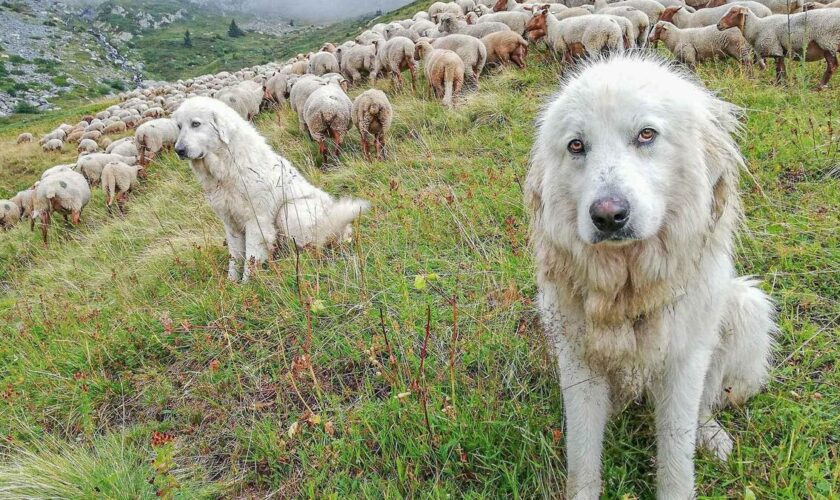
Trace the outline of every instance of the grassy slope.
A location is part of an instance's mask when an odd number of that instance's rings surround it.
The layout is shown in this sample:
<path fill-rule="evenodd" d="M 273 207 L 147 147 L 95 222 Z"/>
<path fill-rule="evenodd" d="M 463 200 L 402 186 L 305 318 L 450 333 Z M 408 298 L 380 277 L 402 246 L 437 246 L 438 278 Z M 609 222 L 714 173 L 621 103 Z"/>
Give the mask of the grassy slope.
<path fill-rule="evenodd" d="M 535 496 L 554 491 L 563 483 L 560 394 L 529 303 L 535 292 L 520 190 L 538 106 L 553 90 L 558 67 L 535 54 L 530 70 L 493 75 L 453 113 L 428 100 L 387 90 L 397 108 L 388 162 L 364 163 L 355 134 L 350 137 L 339 169 L 324 173 L 314 167 L 318 149 L 299 133 L 292 112 L 282 111 L 280 128 L 269 113 L 259 116 L 258 126 L 307 176 L 333 193 L 359 194 L 374 202 L 352 246 L 335 252 L 301 254 L 297 273 L 294 253 L 283 256 L 248 286 L 227 284 L 221 227 L 208 209 L 186 164 L 166 155 L 121 220 L 107 217 L 97 191 L 79 230 L 54 229 L 55 244 L 47 250 L 22 226 L 5 235 L 0 244 L 0 279 L 6 291 L 0 300 L 2 323 L 0 424 L 16 447 L 33 448 L 46 435 L 81 444 L 59 453 L 98 470 L 73 483 L 78 491 L 132 492 L 130 496 L 153 496 L 155 488 L 187 497 L 208 494 L 207 483 L 225 493 L 394 496 Z M 828 174 L 838 163 L 836 104 L 840 86 L 816 95 L 803 87 L 817 78 L 818 64 L 796 72 L 791 88 L 768 86 L 769 72 L 747 81 L 729 64 L 703 67 L 700 75 L 726 98 L 750 109 L 742 145 L 755 179 L 742 181 L 748 218 L 739 247 L 739 269 L 762 277 L 780 308 L 779 364 L 770 388 L 744 408 L 725 412 L 722 418 L 738 443 L 730 463 L 721 465 L 701 455 L 698 470 L 700 493 L 709 496 L 742 496 L 749 489 L 760 498 L 835 497 L 838 493 L 838 317 L 838 179 Z M 650 408 L 641 404 L 612 422 L 606 440 L 605 479 L 609 497 L 652 496 L 654 452 Z M 0 186 L 20 186 L 57 160 L 13 145 L 14 130 L 0 130 L 0 147 L 15 154 L 0 159 Z M 430 338 L 423 376 L 415 387 L 427 310 L 431 311 Z M 172 432 L 175 442 L 153 449 L 149 443 L 152 431 Z M 380 324 L 380 309 L 397 365 L 391 366 Z M 458 341 L 453 343 L 452 295 L 458 299 Z M 426 394 L 430 432 L 424 421 L 420 395 Z M 137 475 L 155 480 L 155 486 L 138 483 Z M 454 378 L 450 378 L 449 358 L 455 352 Z"/>

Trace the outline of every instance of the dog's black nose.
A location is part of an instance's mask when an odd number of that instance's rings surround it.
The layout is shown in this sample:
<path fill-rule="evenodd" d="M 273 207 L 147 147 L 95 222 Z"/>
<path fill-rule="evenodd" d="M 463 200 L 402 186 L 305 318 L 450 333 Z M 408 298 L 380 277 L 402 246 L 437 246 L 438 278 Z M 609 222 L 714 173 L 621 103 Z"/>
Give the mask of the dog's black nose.
<path fill-rule="evenodd" d="M 185 148 L 180 146 L 176 145 L 175 150 L 176 154 L 178 155 L 180 159 L 186 159 L 187 157 L 187 153 Z"/>
<path fill-rule="evenodd" d="M 590 207 L 589 211 L 591 219 L 598 230 L 608 233 L 613 233 L 624 227 L 629 219 L 630 211 L 630 207 L 628 202 L 625 198 L 607 197 L 595 201 Z"/>

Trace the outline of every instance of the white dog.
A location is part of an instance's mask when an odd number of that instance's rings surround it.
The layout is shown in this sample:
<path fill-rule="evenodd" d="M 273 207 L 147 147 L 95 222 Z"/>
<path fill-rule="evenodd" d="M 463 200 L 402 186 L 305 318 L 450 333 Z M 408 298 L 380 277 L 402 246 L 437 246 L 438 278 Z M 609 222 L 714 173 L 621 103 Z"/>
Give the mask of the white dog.
<path fill-rule="evenodd" d="M 758 391 L 766 379 L 774 329 L 772 303 L 752 282 L 735 276 L 732 255 L 732 237 L 741 215 L 737 181 L 743 161 L 732 135 L 738 129 L 737 108 L 716 98 L 690 78 L 656 59 L 637 56 L 619 56 L 585 65 L 550 102 L 541 119 L 525 188 L 526 201 L 531 211 L 541 319 L 557 359 L 564 400 L 567 447 L 567 498 L 596 499 L 601 490 L 600 465 L 604 428 L 610 413 L 644 390 L 655 405 L 657 445 L 657 496 L 662 499 L 686 499 L 693 496 L 695 442 L 725 460 L 732 448 L 731 437 L 711 418 L 714 409 L 728 403 L 739 403 Z"/>
<path fill-rule="evenodd" d="M 311 246 L 318 247 L 349 239 L 352 230 L 351 223 L 370 206 L 367 202 L 354 199 L 335 200 L 328 194 L 310 184 L 289 161 L 274 152 L 255 128 L 224 103 L 207 97 L 193 97 L 183 102 L 173 116 L 180 130 L 175 150 L 182 159 L 190 159 L 191 166 L 203 188 L 209 204 L 224 223 L 230 259 L 228 276 L 233 280 L 239 280 L 239 270 L 245 260 L 243 280 L 249 279 L 251 262 L 262 263 L 268 259 L 278 238 L 289 238 L 300 248 Z"/>

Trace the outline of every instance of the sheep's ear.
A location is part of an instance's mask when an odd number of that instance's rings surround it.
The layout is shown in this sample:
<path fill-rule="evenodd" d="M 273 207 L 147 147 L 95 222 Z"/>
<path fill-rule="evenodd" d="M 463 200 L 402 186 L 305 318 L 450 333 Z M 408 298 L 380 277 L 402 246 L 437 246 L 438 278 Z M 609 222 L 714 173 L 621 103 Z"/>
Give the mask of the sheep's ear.
<path fill-rule="evenodd" d="M 225 144 L 229 144 L 229 134 L 226 125 L 220 122 L 218 115 L 214 112 L 212 115 L 212 126 L 216 131 L 218 135 L 220 140 Z"/>

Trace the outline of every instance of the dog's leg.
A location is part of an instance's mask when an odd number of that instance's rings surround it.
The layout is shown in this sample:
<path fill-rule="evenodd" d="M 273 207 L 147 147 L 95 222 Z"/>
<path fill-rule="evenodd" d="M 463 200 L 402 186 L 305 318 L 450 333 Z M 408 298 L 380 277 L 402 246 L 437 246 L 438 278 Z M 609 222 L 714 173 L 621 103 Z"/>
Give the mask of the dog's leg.
<path fill-rule="evenodd" d="M 601 456 L 604 432 L 610 409 L 610 397 L 608 383 L 603 377 L 592 372 L 577 352 L 576 345 L 565 336 L 580 334 L 585 327 L 583 320 L 568 316 L 571 311 L 563 309 L 563 316 L 553 291 L 546 289 L 541 291 L 539 302 L 543 326 L 557 360 L 564 404 L 567 457 L 567 473 L 566 498 L 577 500 L 599 499 L 601 487 Z"/>
<path fill-rule="evenodd" d="M 243 282 L 247 282 L 251 274 L 251 267 L 265 263 L 268 259 L 270 252 L 269 250 L 273 245 L 276 239 L 277 231 L 274 222 L 269 219 L 258 219 L 247 222 L 245 229 L 245 257 L 246 259 L 243 277 Z"/>
<path fill-rule="evenodd" d="M 244 235 L 233 230 L 229 225 L 225 224 L 226 240 L 230 258 L 229 256 L 228 278 L 232 281 L 237 282 L 240 278 L 240 270 L 245 258 L 245 239 Z"/>
<path fill-rule="evenodd" d="M 657 498 L 664 500 L 683 500 L 693 498 L 694 492 L 694 456 L 699 408 L 704 386 L 704 380 L 711 355 L 711 348 L 700 344 L 682 349 L 676 348 L 666 357 L 663 374 L 652 384 L 652 394 L 655 400 L 657 447 Z M 673 336 L 690 339 L 698 329 L 682 326 L 683 331 Z"/>

